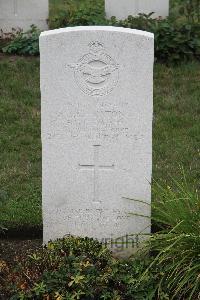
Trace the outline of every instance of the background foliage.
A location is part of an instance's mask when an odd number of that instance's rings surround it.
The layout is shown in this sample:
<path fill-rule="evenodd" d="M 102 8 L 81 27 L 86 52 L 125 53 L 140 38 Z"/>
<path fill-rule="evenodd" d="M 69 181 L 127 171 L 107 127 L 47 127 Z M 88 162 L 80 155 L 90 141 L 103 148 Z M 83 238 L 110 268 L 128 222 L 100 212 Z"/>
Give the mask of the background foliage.
<path fill-rule="evenodd" d="M 68 0 L 64 1 L 57 1 L 56 3 L 52 2 L 50 12 L 49 25 L 51 29 L 63 27 L 75 26 L 104 25 L 108 25 L 125 27 L 143 30 L 151 32 L 155 34 L 155 56 L 156 60 L 168 63 L 177 63 L 195 58 L 200 59 L 200 24 L 199 20 L 200 16 L 199 0 L 192 0 L 181 2 L 181 5 L 178 0 L 176 4 L 177 10 L 176 16 L 172 13 L 170 18 L 166 19 L 152 19 L 151 15 L 141 15 L 138 17 L 129 16 L 126 20 L 118 21 L 113 17 L 110 21 L 105 18 L 103 1 L 83 0 L 85 1 Z M 39 48 L 38 44 L 39 32 L 34 26 L 30 31 L 26 33 L 19 33 L 13 41 L 3 48 L 3 52 L 11 54 L 39 55 Z"/>
<path fill-rule="evenodd" d="M 186 16 L 188 22 L 193 23 L 200 23 L 200 0 L 178 0 L 177 2 L 179 5 L 179 11 L 181 15 Z"/>
<path fill-rule="evenodd" d="M 29 55 L 38 55 L 39 53 L 39 39 L 40 31 L 33 25 L 29 31 L 22 33 L 24 32 L 18 32 L 16 36 L 10 42 L 7 46 L 3 47 L 3 52 L 6 53 L 10 54 Z"/>

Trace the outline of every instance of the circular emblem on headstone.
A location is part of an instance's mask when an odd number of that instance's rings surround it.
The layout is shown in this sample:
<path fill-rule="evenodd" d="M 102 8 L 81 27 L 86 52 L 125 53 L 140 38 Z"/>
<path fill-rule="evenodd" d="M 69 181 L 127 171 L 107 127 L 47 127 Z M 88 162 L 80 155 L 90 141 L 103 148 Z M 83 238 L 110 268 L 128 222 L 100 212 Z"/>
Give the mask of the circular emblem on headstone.
<path fill-rule="evenodd" d="M 74 76 L 77 83 L 83 92 L 91 96 L 101 96 L 105 95 L 109 93 L 114 89 L 118 82 L 119 74 L 119 66 L 111 56 L 106 53 L 103 44 L 97 41 L 94 41 L 89 44 L 90 51 L 81 58 L 77 63 L 73 64 L 69 64 L 69 68 L 70 67 L 74 69 Z"/>

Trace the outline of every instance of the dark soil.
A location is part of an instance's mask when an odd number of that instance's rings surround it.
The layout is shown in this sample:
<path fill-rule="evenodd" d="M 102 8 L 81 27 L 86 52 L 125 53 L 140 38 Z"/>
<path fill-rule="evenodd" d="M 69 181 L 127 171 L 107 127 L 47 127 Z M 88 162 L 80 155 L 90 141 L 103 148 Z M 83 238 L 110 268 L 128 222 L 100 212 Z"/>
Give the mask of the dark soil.
<path fill-rule="evenodd" d="M 27 240 L 18 240 L 0 239 L 0 263 L 5 262 L 8 266 L 12 267 L 14 264 L 14 260 L 16 256 L 21 256 L 23 253 L 23 255 L 28 251 L 35 250 L 42 245 L 42 241 L 41 239 Z M 1 271 L 0 274 L 0 300 L 5 300 L 9 299 L 4 293 L 4 289 L 3 287 L 6 283 L 4 278 L 1 277 Z"/>
<path fill-rule="evenodd" d="M 34 250 L 42 245 L 42 240 L 38 239 L 34 239 L 36 240 L 0 240 L 0 260 L 2 260 L 6 262 L 7 264 L 12 265 L 16 256 L 21 256 L 19 255 L 23 254 L 29 250 Z"/>

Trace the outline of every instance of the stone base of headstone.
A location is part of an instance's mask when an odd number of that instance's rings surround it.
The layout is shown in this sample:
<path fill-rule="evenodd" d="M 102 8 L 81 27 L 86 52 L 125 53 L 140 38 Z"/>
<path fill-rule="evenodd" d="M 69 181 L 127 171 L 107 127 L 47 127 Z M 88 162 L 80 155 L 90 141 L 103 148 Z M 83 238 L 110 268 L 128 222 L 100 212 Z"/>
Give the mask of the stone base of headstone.
<path fill-rule="evenodd" d="M 148 14 L 152 12 L 154 12 L 154 14 L 150 17 L 155 18 L 161 17 L 166 18 L 169 14 L 169 0 L 105 0 L 105 5 L 106 15 L 109 19 L 113 16 L 114 16 L 118 19 L 125 19 L 130 15 L 136 16 L 141 13 Z"/>

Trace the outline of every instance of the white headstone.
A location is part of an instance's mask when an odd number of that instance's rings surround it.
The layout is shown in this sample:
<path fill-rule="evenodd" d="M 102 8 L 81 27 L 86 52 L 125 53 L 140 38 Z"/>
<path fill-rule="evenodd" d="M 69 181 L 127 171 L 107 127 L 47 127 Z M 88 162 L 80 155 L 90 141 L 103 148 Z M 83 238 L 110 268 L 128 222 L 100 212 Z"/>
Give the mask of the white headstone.
<path fill-rule="evenodd" d="M 114 244 L 116 238 L 133 234 L 144 234 L 150 233 L 150 218 L 152 155 L 152 121 L 153 99 L 153 74 L 154 44 L 153 34 L 141 31 L 114 27 L 76 27 L 50 31 L 42 33 L 40 38 L 41 70 L 42 118 L 43 174 L 43 202 L 44 242 L 61 237 L 67 234 L 92 237 L 104 241 L 112 238 Z M 133 238 L 135 243 L 139 240 L 136 235 Z"/>
<path fill-rule="evenodd" d="M 169 14 L 169 0 L 105 0 L 105 4 L 106 14 L 109 19 L 113 16 L 114 16 L 118 19 L 125 19 L 130 15 L 136 16 L 140 13 L 148 14 L 152 12 L 155 12 L 152 16 L 152 18 L 162 17 L 164 18 L 168 16 Z"/>
<path fill-rule="evenodd" d="M 23 29 L 24 31 L 29 30 L 32 24 L 36 25 L 39 29 L 44 30 L 48 29 L 47 22 L 49 12 L 48 5 L 48 0 L 0 0 L 0 30 L 6 33 L 11 32 L 13 28 L 16 29 Z"/>

